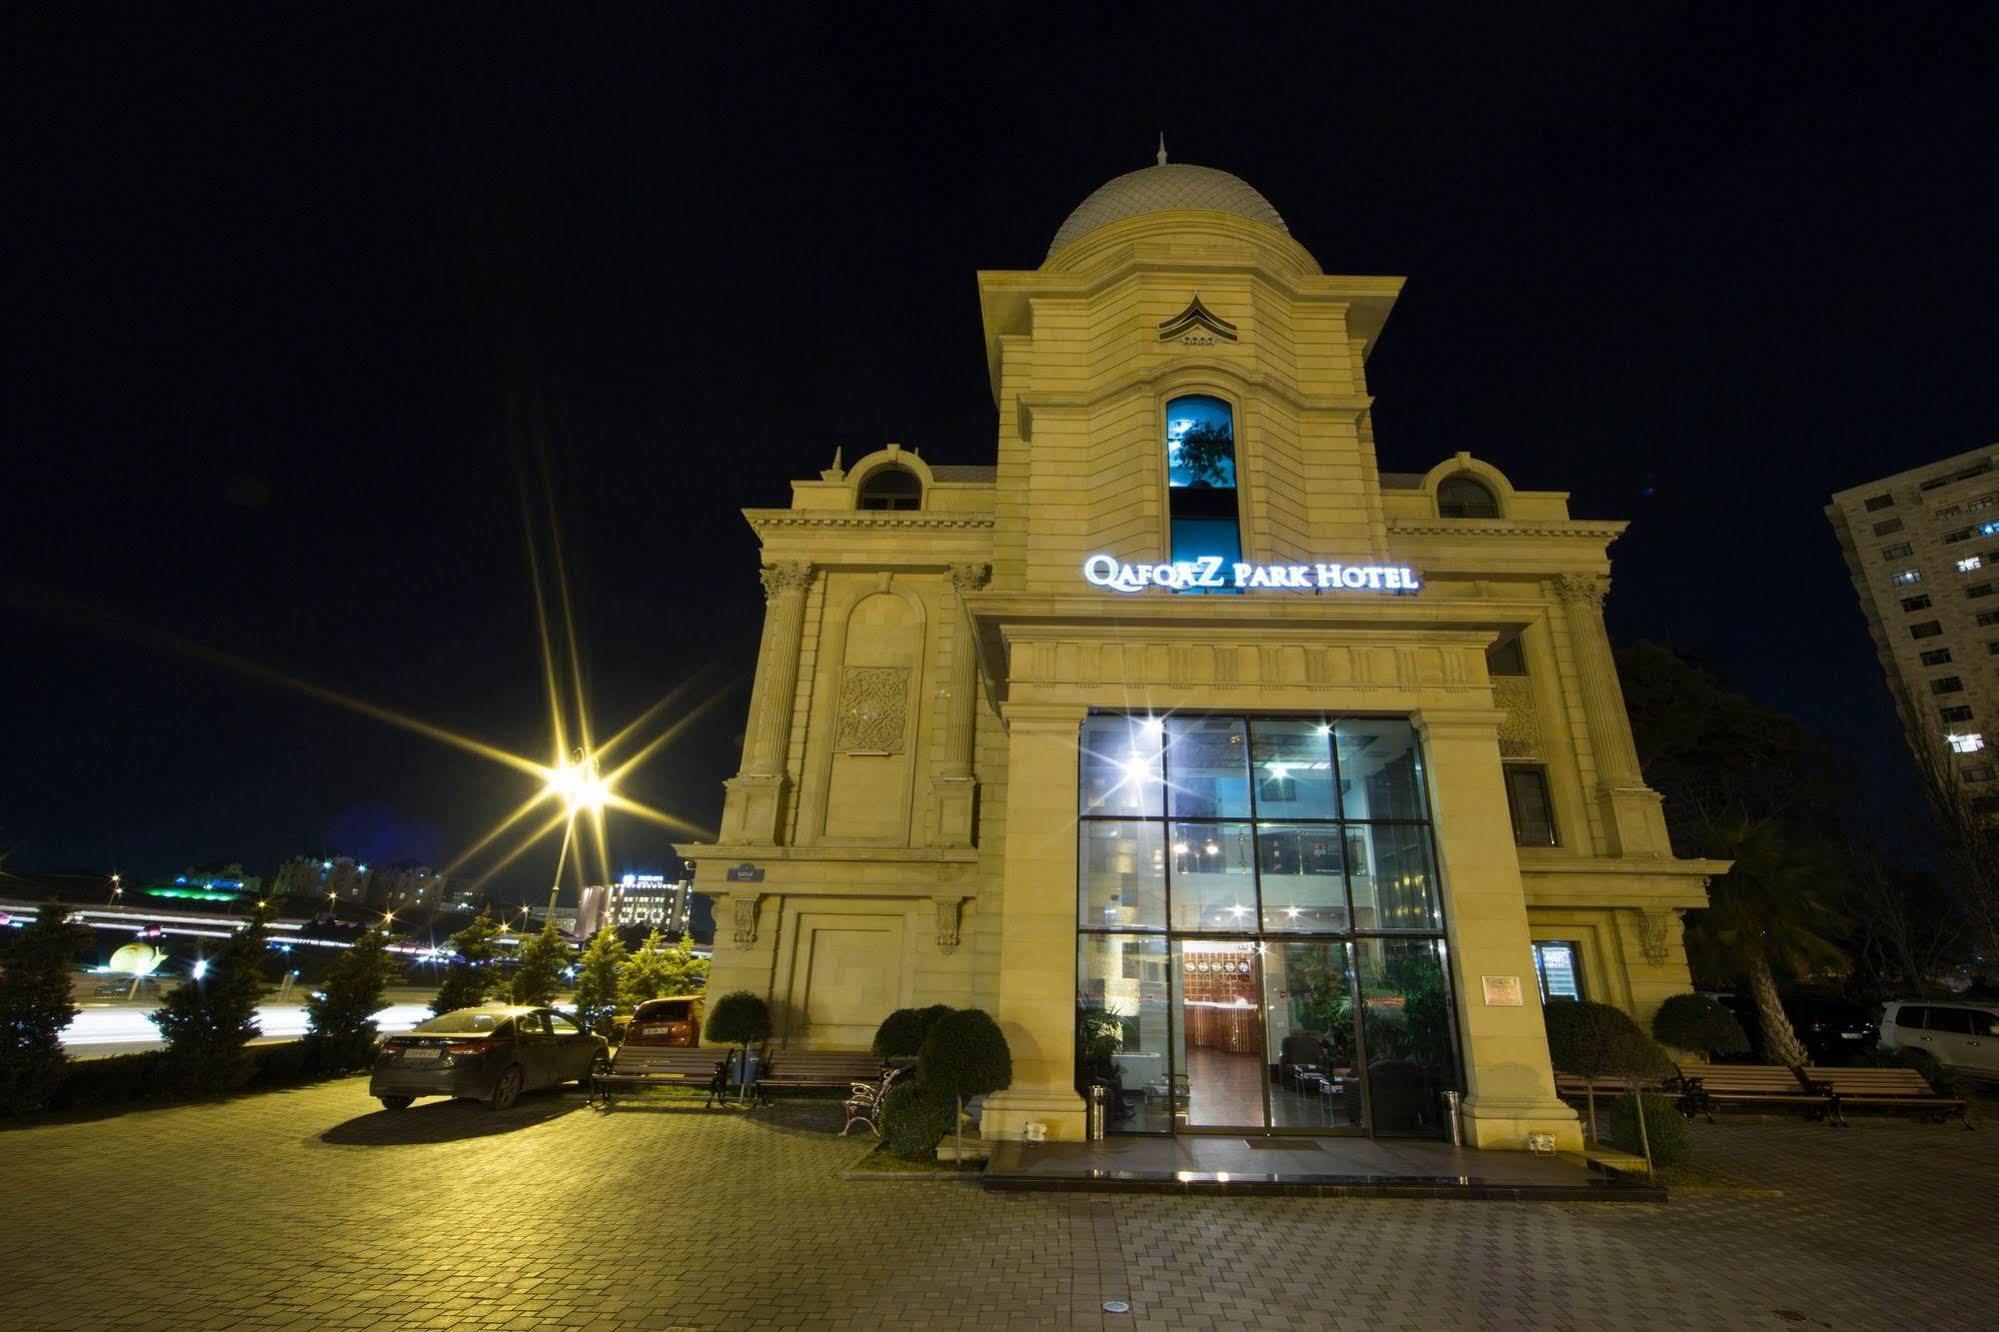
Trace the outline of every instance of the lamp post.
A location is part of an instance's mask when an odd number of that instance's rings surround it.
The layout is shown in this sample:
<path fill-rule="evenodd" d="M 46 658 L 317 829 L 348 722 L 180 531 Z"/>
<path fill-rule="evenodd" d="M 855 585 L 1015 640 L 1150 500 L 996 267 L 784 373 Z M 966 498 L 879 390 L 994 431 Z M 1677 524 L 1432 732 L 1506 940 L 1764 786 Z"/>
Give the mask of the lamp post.
<path fill-rule="evenodd" d="M 122 898 L 122 890 L 121 875 L 114 872 L 110 877 L 110 896 L 107 904 L 115 904 Z"/>

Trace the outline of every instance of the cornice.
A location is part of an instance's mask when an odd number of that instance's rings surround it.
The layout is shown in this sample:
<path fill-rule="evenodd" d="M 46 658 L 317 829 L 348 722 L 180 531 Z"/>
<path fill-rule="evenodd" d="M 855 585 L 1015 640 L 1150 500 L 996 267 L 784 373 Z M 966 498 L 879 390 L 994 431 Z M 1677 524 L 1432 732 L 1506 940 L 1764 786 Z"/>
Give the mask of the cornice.
<path fill-rule="evenodd" d="M 991 529 L 995 524 L 995 515 L 971 513 L 813 511 L 809 510 L 744 510 L 744 516 L 754 531 L 760 534 L 767 529 L 794 528 L 864 529 L 887 532 L 910 529 L 928 530 L 945 529 Z"/>
<path fill-rule="evenodd" d="M 1462 520 L 1454 522 L 1435 520 L 1399 520 L 1391 518 L 1386 520 L 1387 533 L 1417 536 L 1516 538 L 1563 538 L 1609 542 L 1617 539 L 1626 531 L 1629 523 L 1622 521 L 1580 523 L 1569 521 L 1527 522 L 1500 520 Z"/>

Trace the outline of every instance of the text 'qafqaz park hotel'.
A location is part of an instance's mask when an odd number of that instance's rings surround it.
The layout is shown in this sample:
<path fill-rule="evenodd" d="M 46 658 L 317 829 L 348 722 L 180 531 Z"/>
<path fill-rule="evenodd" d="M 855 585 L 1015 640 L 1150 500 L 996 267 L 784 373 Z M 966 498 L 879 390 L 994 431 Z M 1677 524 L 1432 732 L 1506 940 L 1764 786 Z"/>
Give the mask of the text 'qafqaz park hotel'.
<path fill-rule="evenodd" d="M 1010 1038 L 1016 1077 L 984 1110 L 987 1135 L 1081 1136 L 1086 1083 L 1112 1089 L 1112 1132 L 1444 1134 L 1442 1091 L 1462 1090 L 1466 1138 L 1477 1146 L 1522 1147 L 1531 1131 L 1579 1146 L 1577 1117 L 1555 1097 L 1540 1009 L 1543 992 L 1613 1002 L 1641 1018 L 1688 983 L 1679 913 L 1703 905 L 1708 863 L 1673 859 L 1656 795 L 1643 785 L 1601 615 L 1617 522 L 1571 519 L 1564 493 L 1519 491 L 1489 462 L 1460 451 L 1420 474 L 1380 472 L 1365 370 L 1402 280 L 1326 275 L 1257 190 L 1220 170 L 1164 162 L 1106 183 L 1063 222 L 1039 270 L 980 274 L 981 315 L 999 426 L 993 465 L 938 466 L 893 445 L 793 484 L 790 507 L 745 511 L 760 541 L 766 622 L 743 753 L 716 843 L 682 846 L 718 907 L 712 992 L 747 988 L 770 997 L 779 1045 L 862 1048 L 891 1008 L 938 1003 L 989 1009 Z"/>

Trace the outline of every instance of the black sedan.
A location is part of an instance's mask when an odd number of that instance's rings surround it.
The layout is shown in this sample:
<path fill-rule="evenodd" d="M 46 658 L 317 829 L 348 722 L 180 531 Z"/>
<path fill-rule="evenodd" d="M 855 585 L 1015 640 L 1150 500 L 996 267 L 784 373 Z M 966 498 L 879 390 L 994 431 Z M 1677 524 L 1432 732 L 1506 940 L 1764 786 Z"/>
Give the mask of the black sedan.
<path fill-rule="evenodd" d="M 370 1091 L 388 1110 L 406 1109 L 417 1096 L 445 1096 L 482 1101 L 494 1110 L 510 1107 L 522 1092 L 573 1081 L 585 1086 L 609 1065 L 608 1042 L 585 1031 L 570 1017 L 551 1008 L 495 1005 L 451 1011 L 417 1025 L 409 1034 L 391 1037 L 384 1043 L 371 1079 Z"/>

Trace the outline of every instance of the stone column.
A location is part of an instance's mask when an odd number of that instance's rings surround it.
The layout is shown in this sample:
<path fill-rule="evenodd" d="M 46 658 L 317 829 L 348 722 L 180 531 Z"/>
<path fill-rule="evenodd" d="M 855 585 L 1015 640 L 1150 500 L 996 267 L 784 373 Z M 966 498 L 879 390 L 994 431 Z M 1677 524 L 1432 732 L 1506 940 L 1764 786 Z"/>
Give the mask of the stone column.
<path fill-rule="evenodd" d="M 1562 574 L 1555 579 L 1555 591 L 1564 608 L 1584 714 L 1596 767 L 1598 793 L 1611 854 L 1621 856 L 1662 856 L 1669 853 L 1659 797 L 1644 785 L 1601 609 L 1609 580 L 1592 575 Z"/>
<path fill-rule="evenodd" d="M 978 679 L 975 628 L 964 598 L 987 585 L 991 567 L 983 564 L 958 564 L 951 566 L 950 577 L 959 614 L 955 622 L 944 703 L 946 729 L 933 786 L 935 792 L 937 843 L 947 847 L 971 846 L 976 794 L 974 763 L 978 699 Z"/>
<path fill-rule="evenodd" d="M 721 841 L 775 845 L 785 783 L 785 763 L 795 700 L 806 598 L 814 575 L 809 562 L 791 561 L 763 566 L 760 575 L 768 602 L 752 700 L 749 731 L 741 773 L 725 785 L 728 792 Z"/>
<path fill-rule="evenodd" d="M 987 1099 L 980 1126 L 985 1138 L 1019 1138 L 1026 1122 L 1045 1122 L 1051 1139 L 1078 1140 L 1084 1136 L 1084 1108 L 1075 1085 L 1074 1051 L 1076 962 L 1077 822 L 1079 735 L 1085 709 L 1080 705 L 1014 704 L 1003 709 L 1008 731 L 1007 813 L 999 929 L 1001 944 L 996 1018 L 1009 1042 L 1014 1068 L 1012 1087 Z"/>
<path fill-rule="evenodd" d="M 1499 711 L 1482 709 L 1424 710 L 1413 719 L 1423 742 L 1443 880 L 1451 972 L 1463 1049 L 1466 1095 L 1461 1109 L 1467 1142 L 1473 1146 L 1524 1150 L 1529 1132 L 1552 1132 L 1560 1149 L 1581 1150 L 1581 1128 L 1575 1113 L 1556 1096 L 1545 1030 L 1538 1000 L 1524 894 L 1513 839 L 1498 744 Z"/>

